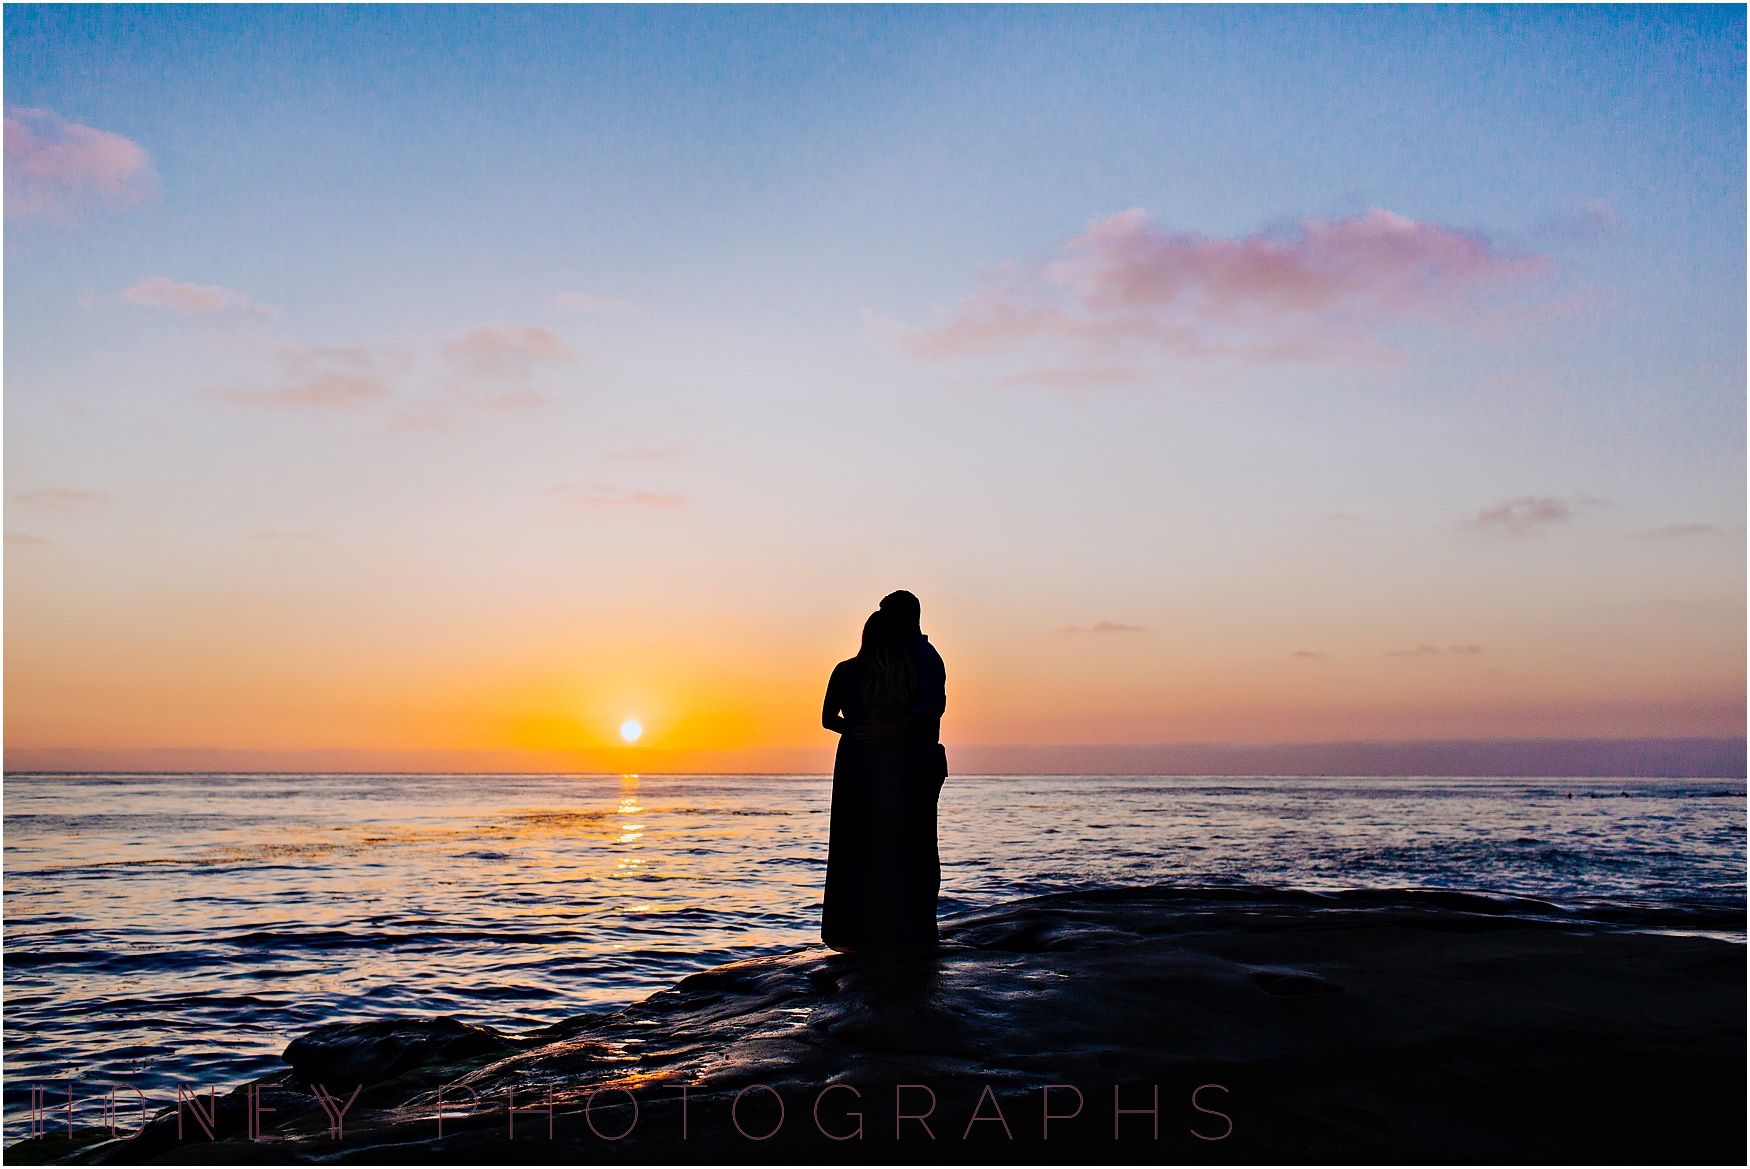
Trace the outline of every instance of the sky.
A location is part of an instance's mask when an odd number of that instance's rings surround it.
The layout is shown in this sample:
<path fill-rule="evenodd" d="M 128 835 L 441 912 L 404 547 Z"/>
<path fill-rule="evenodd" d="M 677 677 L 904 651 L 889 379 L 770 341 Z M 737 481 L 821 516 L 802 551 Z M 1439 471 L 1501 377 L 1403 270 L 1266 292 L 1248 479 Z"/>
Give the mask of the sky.
<path fill-rule="evenodd" d="M 908 587 L 948 668 L 951 746 L 1742 735 L 1745 711 L 1745 17 L 1742 7 L 5 7 L 5 728 L 8 765 L 146 766 L 177 751 L 263 768 L 341 756 L 367 767 L 819 768 L 833 747 L 818 718 L 824 683 L 882 594 Z"/>

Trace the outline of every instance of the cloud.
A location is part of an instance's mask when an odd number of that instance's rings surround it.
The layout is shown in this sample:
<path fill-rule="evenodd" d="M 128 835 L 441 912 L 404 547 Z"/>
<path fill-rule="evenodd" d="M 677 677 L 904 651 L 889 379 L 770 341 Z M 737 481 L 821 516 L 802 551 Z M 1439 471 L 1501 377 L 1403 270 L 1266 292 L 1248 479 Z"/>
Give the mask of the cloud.
<path fill-rule="evenodd" d="M 87 208 L 129 206 L 144 200 L 156 190 L 156 179 L 148 152 L 126 137 L 73 122 L 47 109 L 11 108 L 4 115 L 4 214 L 7 219 L 68 218 Z"/>
<path fill-rule="evenodd" d="M 1706 523 L 1681 523 L 1667 525 L 1630 534 L 1627 538 L 1635 540 L 1667 540 L 1687 537 L 1719 534 L 1719 530 L 1715 525 Z"/>
<path fill-rule="evenodd" d="M 275 341 L 267 346 L 268 363 L 277 369 L 276 385 L 262 389 L 239 386 L 217 387 L 209 391 L 215 397 L 235 404 L 257 407 L 325 410 L 332 409 L 353 409 L 391 398 L 393 391 L 390 380 L 394 364 L 378 348 L 359 346 L 308 346 Z"/>
<path fill-rule="evenodd" d="M 1001 265 L 935 327 L 896 329 L 900 348 L 918 358 L 1016 354 L 1044 347 L 1097 354 L 1108 367 L 1114 354 L 1185 362 L 1234 361 L 1263 365 L 1392 361 L 1396 356 L 1379 334 L 1393 325 L 1447 325 L 1478 315 L 1483 297 L 1520 288 L 1552 270 L 1544 256 L 1510 254 L 1475 234 L 1377 209 L 1351 219 L 1303 220 L 1284 236 L 1262 233 L 1235 239 L 1159 230 L 1136 208 L 1097 222 L 1042 263 Z"/>
<path fill-rule="evenodd" d="M 1483 647 L 1475 644 L 1463 644 L 1448 647 L 1448 653 L 1464 656 L 1472 656 L 1484 653 Z"/>
<path fill-rule="evenodd" d="M 16 546 L 35 547 L 54 547 L 54 541 L 26 533 L 9 533 L 5 534 L 5 543 Z"/>
<path fill-rule="evenodd" d="M 1573 517 L 1573 511 L 1569 504 L 1559 498 L 1528 496 L 1483 509 L 1464 525 L 1467 529 L 1503 532 L 1516 535 L 1525 535 L 1551 524 L 1570 522 Z"/>
<path fill-rule="evenodd" d="M 548 494 L 557 497 L 563 504 L 589 506 L 629 506 L 675 508 L 683 506 L 687 500 L 684 495 L 672 493 L 656 493 L 640 490 L 625 489 L 601 484 L 592 484 L 581 487 L 569 483 L 548 489 Z"/>
<path fill-rule="evenodd" d="M 1060 632 L 1072 634 L 1087 634 L 1137 633 L 1148 632 L 1144 627 L 1106 621 L 1101 621 L 1088 628 L 1074 626 L 1066 627 Z"/>
<path fill-rule="evenodd" d="M 242 406 L 313 411 L 353 411 L 372 406 L 387 406 L 386 425 L 395 432 L 448 431 L 452 414 L 458 409 L 509 412 L 539 408 L 552 400 L 534 385 L 534 378 L 549 364 L 572 359 L 573 353 L 563 340 L 546 328 L 509 323 L 477 326 L 449 339 L 404 338 L 349 345 L 305 344 L 272 337 L 250 329 L 208 332 L 207 339 L 218 351 L 238 362 L 244 374 L 232 382 L 207 388 L 208 397 Z M 178 303 L 187 302 L 193 312 L 214 310 L 225 290 L 173 285 Z"/>
<path fill-rule="evenodd" d="M 1299 659 L 1327 659 L 1330 655 L 1324 652 L 1314 651 L 1296 650 L 1289 656 Z"/>
<path fill-rule="evenodd" d="M 12 497 L 14 502 L 60 512 L 67 512 L 105 506 L 110 502 L 110 497 L 103 492 L 81 489 L 48 488 L 16 493 Z"/>
<path fill-rule="evenodd" d="M 306 530 L 291 530 L 263 529 L 251 533 L 247 539 L 257 542 L 275 543 L 316 541 L 322 539 L 317 533 Z"/>
<path fill-rule="evenodd" d="M 441 356 L 469 373 L 483 377 L 527 377 L 542 364 L 566 360 L 574 356 L 572 350 L 554 332 L 539 326 L 508 324 L 491 324 L 476 327 L 440 347 Z"/>
<path fill-rule="evenodd" d="M 217 286 L 175 282 L 166 277 L 159 276 L 143 281 L 123 291 L 122 296 L 132 303 L 169 310 L 185 317 L 207 316 L 228 312 L 267 318 L 278 317 L 281 311 L 276 308 L 256 303 L 244 294 Z"/>
<path fill-rule="evenodd" d="M 449 365 L 451 390 L 465 397 L 474 407 L 499 412 L 512 412 L 536 409 L 551 403 L 552 398 L 529 387 L 529 383 L 545 366 L 574 359 L 575 353 L 553 331 L 537 326 L 510 324 L 480 325 L 439 347 L 440 358 Z"/>
<path fill-rule="evenodd" d="M 565 310 L 592 314 L 616 316 L 628 316 L 636 314 L 637 308 L 629 301 L 621 298 L 600 296 L 576 291 L 560 291 L 551 299 L 555 307 Z"/>
<path fill-rule="evenodd" d="M 1578 508 L 1610 506 L 1609 501 L 1582 494 L 1568 499 L 1540 496 L 1523 496 L 1483 509 L 1461 526 L 1466 530 L 1518 537 L 1531 535 L 1554 525 L 1572 522 Z"/>

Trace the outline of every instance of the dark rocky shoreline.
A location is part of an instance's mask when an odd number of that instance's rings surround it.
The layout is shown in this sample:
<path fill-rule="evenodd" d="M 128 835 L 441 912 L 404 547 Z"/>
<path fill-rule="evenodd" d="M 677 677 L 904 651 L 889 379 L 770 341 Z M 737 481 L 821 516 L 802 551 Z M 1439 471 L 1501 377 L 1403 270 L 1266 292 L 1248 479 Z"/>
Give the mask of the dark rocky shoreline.
<path fill-rule="evenodd" d="M 8 1147 L 7 1163 L 470 1162 L 1177 1162 L 1742 1162 L 1745 1157 L 1745 946 L 1565 919 L 1537 903 L 1442 893 L 1315 893 L 1161 888 L 1066 892 L 949 918 L 936 952 L 847 956 L 815 948 L 706 970 L 629 1008 L 514 1036 L 441 1018 L 322 1027 L 287 1047 L 287 1071 L 217 1099 L 213 1140 L 187 1111 L 165 1110 L 130 1140 L 39 1138 Z"/>

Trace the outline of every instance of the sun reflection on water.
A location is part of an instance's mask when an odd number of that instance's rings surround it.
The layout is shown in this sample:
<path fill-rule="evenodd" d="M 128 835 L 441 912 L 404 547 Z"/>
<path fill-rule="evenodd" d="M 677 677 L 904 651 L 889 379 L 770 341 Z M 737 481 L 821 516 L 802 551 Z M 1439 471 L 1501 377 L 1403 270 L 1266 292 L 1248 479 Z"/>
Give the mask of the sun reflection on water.
<path fill-rule="evenodd" d="M 621 823 L 621 833 L 613 837 L 614 843 L 638 847 L 637 842 L 643 839 L 645 825 L 641 823 Z M 618 800 L 616 814 L 623 817 L 636 815 L 647 811 L 637 795 L 624 795 Z M 621 779 L 621 791 L 637 791 L 640 777 L 636 774 L 622 774 Z"/>

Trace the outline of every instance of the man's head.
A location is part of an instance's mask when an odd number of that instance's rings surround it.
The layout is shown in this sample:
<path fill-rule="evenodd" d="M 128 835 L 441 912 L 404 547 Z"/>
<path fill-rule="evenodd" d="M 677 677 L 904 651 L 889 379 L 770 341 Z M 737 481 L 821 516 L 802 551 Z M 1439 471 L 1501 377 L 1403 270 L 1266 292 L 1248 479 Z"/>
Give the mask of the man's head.
<path fill-rule="evenodd" d="M 918 598 L 907 590 L 898 590 L 887 595 L 880 602 L 880 610 L 891 618 L 896 625 L 914 633 L 920 633 L 921 606 Z"/>

